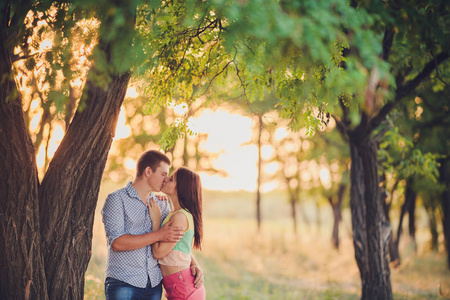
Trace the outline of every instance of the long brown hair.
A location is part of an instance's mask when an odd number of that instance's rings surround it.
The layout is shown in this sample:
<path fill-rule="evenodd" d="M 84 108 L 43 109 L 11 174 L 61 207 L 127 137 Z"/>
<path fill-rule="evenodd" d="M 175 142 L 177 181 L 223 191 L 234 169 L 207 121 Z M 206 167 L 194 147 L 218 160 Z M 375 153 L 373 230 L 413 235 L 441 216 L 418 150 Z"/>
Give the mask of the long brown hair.
<path fill-rule="evenodd" d="M 194 222 L 194 247 L 201 250 L 201 243 L 203 235 L 202 212 L 202 188 L 200 176 L 195 172 L 185 167 L 181 167 L 176 170 L 174 174 L 176 179 L 176 185 L 177 193 L 179 201 L 181 207 L 187 210 L 192 214 Z"/>

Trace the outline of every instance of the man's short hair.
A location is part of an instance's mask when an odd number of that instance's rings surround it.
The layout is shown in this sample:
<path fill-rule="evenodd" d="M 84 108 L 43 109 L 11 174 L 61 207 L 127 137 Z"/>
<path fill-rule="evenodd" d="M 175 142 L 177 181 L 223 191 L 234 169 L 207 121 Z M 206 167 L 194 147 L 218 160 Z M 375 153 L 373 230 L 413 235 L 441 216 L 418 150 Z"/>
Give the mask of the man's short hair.
<path fill-rule="evenodd" d="M 141 177 L 143 173 L 147 166 L 151 168 L 154 173 L 162 161 L 167 163 L 169 165 L 171 164 L 170 160 L 166 155 L 159 151 L 155 150 L 148 150 L 142 154 L 138 160 L 137 165 L 137 177 Z"/>

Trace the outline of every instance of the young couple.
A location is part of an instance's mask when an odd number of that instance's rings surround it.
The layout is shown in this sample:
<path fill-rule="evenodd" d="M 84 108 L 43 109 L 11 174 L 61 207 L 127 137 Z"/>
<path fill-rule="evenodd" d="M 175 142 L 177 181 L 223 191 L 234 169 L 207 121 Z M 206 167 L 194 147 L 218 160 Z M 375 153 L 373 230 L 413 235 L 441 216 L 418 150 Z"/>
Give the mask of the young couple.
<path fill-rule="evenodd" d="M 163 285 L 168 299 L 178 299 L 205 300 L 205 288 L 203 284 L 203 274 L 191 251 L 193 246 L 200 249 L 202 237 L 202 190 L 200 178 L 198 174 L 184 167 L 179 168 L 168 178 L 170 159 L 160 151 L 151 150 L 143 153 L 137 162 L 137 173 L 133 182 L 129 182 L 127 186 L 108 195 L 102 210 L 102 216 L 106 234 L 108 247 L 105 287 L 106 300 L 121 299 L 142 299 L 161 300 Z M 153 192 L 164 192 L 173 202 L 173 211 L 167 199 L 156 197 Z"/>

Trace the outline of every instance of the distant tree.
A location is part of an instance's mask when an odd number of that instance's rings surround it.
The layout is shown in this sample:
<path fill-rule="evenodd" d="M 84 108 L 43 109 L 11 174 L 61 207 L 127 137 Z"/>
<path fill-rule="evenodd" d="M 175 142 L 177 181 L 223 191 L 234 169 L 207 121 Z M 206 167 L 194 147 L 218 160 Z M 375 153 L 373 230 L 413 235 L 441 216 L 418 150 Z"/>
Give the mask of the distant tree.
<path fill-rule="evenodd" d="M 438 172 L 438 165 L 437 160 L 439 156 L 432 153 L 423 153 L 415 145 L 411 137 L 408 136 L 407 132 L 402 132 L 400 128 L 397 126 L 388 130 L 380 140 L 379 147 L 379 155 L 380 171 L 383 175 L 380 183 L 385 194 L 384 205 L 385 216 L 389 220 L 389 210 L 393 203 L 399 198 L 403 198 L 403 204 L 401 205 L 399 222 L 397 231 L 395 237 L 393 231 L 389 241 L 389 248 L 390 260 L 396 265 L 400 264 L 399 244 L 403 229 L 403 222 L 405 214 L 408 213 L 409 217 L 409 234 L 414 244 L 415 242 L 415 217 L 416 195 L 420 190 L 417 183 L 424 180 L 437 182 Z M 402 197 L 394 196 L 401 191 Z"/>
<path fill-rule="evenodd" d="M 339 249 L 340 240 L 339 235 L 339 226 L 342 220 L 342 208 L 350 183 L 349 171 L 350 155 L 347 143 L 339 133 L 338 131 L 332 129 L 331 126 L 326 126 L 323 130 L 317 131 L 313 138 L 314 143 L 313 156 L 317 160 L 326 166 L 329 173 L 329 186 L 322 186 L 322 193 L 329 203 L 332 209 L 334 221 L 331 240 L 334 248 Z"/>
<path fill-rule="evenodd" d="M 300 192 L 302 191 L 301 166 L 302 161 L 306 161 L 307 156 L 302 149 L 302 143 L 299 132 L 286 132 L 285 136 L 279 137 L 278 136 L 277 130 L 282 129 L 288 130 L 288 128 L 280 127 L 280 120 L 275 123 L 271 123 L 268 127 L 269 139 L 270 144 L 273 148 L 274 154 L 268 163 L 274 163 L 278 165 L 278 170 L 269 179 L 281 182 L 287 191 L 290 206 L 293 229 L 295 234 L 299 233 L 297 229 L 298 221 L 297 211 L 299 207 L 302 211 L 300 204 Z M 303 218 L 306 224 L 309 224 L 309 218 L 303 213 Z"/>
<path fill-rule="evenodd" d="M 450 270 L 450 196 L 449 192 L 450 180 L 449 176 L 450 168 L 450 130 L 450 117 L 448 101 L 450 96 L 449 91 L 449 80 L 448 78 L 449 68 L 441 70 L 434 80 L 425 89 L 421 90 L 412 111 L 417 117 L 413 118 L 414 122 L 413 127 L 416 132 L 414 139 L 417 146 L 421 151 L 439 154 L 438 181 L 436 182 L 429 180 L 420 182 L 420 188 L 418 192 L 423 200 L 430 218 L 430 229 L 435 240 L 437 233 L 437 224 L 441 218 L 444 237 L 444 241 L 447 254 L 447 265 Z"/>

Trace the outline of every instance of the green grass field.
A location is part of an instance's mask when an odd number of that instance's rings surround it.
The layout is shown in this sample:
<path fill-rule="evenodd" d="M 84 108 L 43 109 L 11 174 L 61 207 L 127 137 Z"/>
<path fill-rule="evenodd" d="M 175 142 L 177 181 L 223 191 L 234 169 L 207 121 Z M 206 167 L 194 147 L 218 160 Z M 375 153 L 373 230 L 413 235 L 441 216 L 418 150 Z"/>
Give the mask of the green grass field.
<path fill-rule="evenodd" d="M 263 221 L 261 231 L 257 233 L 255 214 L 254 194 L 244 192 L 229 193 L 205 191 L 204 198 L 204 234 L 203 251 L 195 251 L 195 256 L 201 265 L 205 275 L 205 285 L 207 292 L 207 299 L 274 299 L 360 299 L 360 279 L 354 256 L 352 241 L 350 234 L 351 224 L 348 210 L 344 211 L 344 221 L 341 227 L 341 246 L 339 251 L 332 249 L 330 241 L 332 221 L 330 205 L 323 204 L 319 210 L 313 200 L 306 201 L 302 208 L 309 221 L 309 226 L 300 212 L 296 236 L 294 232 L 286 196 L 273 192 L 262 197 L 262 215 Z M 418 219 L 417 252 L 413 251 L 405 233 L 401 247 L 402 263 L 397 269 L 391 269 L 391 277 L 394 299 L 447 299 L 450 295 L 450 272 L 446 268 L 446 258 L 443 248 L 438 253 L 429 251 L 429 235 L 427 229 L 427 220 L 423 216 Z M 104 299 L 104 274 L 107 254 L 105 237 L 100 212 L 107 194 L 123 185 L 105 181 L 101 188 L 94 226 L 93 253 L 86 276 L 85 299 Z"/>

